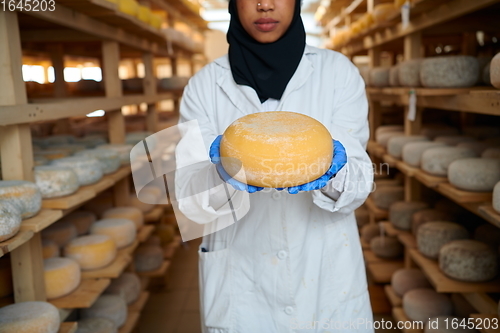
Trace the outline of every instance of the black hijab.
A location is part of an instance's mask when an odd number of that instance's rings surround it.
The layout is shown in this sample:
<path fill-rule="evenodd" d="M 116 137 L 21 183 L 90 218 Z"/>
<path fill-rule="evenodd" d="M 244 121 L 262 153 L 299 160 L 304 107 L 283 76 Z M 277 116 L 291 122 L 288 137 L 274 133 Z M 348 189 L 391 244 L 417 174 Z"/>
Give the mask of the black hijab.
<path fill-rule="evenodd" d="M 261 43 L 252 38 L 244 29 L 239 19 L 237 9 L 236 0 L 229 0 L 229 12 L 231 16 L 227 39 L 229 46 L 228 56 L 233 77 L 237 84 L 250 86 L 256 91 L 261 102 L 263 102 L 269 98 L 280 99 L 288 83 L 298 67 L 305 48 L 305 39 L 306 35 L 300 13 L 301 0 L 296 0 L 293 19 L 288 29 L 280 39 L 272 43 Z"/>

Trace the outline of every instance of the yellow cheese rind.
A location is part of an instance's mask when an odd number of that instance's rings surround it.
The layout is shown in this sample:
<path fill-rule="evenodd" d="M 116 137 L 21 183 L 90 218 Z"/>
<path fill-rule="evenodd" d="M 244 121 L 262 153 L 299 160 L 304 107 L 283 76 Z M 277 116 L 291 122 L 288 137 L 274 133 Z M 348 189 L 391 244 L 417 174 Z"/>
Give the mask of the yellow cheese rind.
<path fill-rule="evenodd" d="M 133 221 L 126 219 L 113 218 L 109 219 L 105 219 L 98 221 L 92 225 L 90 232 L 97 235 L 106 235 L 113 239 L 118 249 L 125 247 L 133 243 L 135 239 L 136 235 L 136 227 Z"/>
<path fill-rule="evenodd" d="M 20 302 L 0 308 L 0 332 L 5 333 L 58 333 L 60 322 L 59 312 L 56 307 L 49 303 L 45 302 Z"/>
<path fill-rule="evenodd" d="M 226 130 L 221 141 L 220 152 L 222 164 L 227 173 L 239 181 L 251 185 L 263 187 L 277 188 L 301 185 L 317 179 L 327 171 L 331 165 L 333 153 L 333 145 L 332 138 L 327 128 L 315 119 L 299 113 L 279 111 L 273 112 L 261 112 L 248 115 L 241 118 L 232 123 Z"/>
<path fill-rule="evenodd" d="M 98 269 L 106 266 L 112 262 L 115 259 L 117 251 L 115 242 L 107 235 L 89 235 L 85 236 L 79 237 L 71 241 L 64 249 L 64 253 L 66 257 L 76 260 L 79 264 L 82 270 L 89 270 Z"/>
<path fill-rule="evenodd" d="M 141 210 L 135 207 L 116 207 L 111 209 L 107 210 L 103 213 L 103 219 L 114 218 L 122 218 L 127 219 L 133 221 L 138 230 L 144 223 L 144 219 L 143 214 Z"/>
<path fill-rule="evenodd" d="M 49 239 L 42 239 L 42 250 L 43 258 L 45 259 L 57 257 L 60 255 L 60 249 L 58 245 L 53 241 Z"/>
<path fill-rule="evenodd" d="M 80 267 L 76 261 L 68 258 L 50 258 L 44 260 L 45 284 L 46 295 L 49 300 L 67 295 L 74 291 L 79 286 L 81 279 L 81 274 Z"/>

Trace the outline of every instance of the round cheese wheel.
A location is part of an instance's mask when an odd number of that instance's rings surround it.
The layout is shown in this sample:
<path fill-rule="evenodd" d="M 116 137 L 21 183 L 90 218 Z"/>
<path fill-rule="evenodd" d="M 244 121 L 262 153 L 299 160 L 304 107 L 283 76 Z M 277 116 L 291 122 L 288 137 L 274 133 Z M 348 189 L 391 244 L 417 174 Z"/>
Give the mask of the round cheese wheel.
<path fill-rule="evenodd" d="M 103 174 L 109 174 L 114 172 L 120 167 L 121 163 L 119 154 L 115 151 L 110 149 L 88 149 L 90 150 L 85 150 L 75 153 L 75 156 L 79 156 L 89 158 L 95 158 L 99 160 Z"/>
<path fill-rule="evenodd" d="M 404 247 L 399 241 L 396 237 L 390 236 L 377 236 L 370 240 L 370 247 L 372 251 L 375 255 L 379 257 L 392 259 L 393 258 L 397 258 L 403 255 Z"/>
<path fill-rule="evenodd" d="M 478 140 L 488 139 L 491 138 L 498 138 L 500 135 L 500 128 L 499 128 L 495 126 L 468 126 L 463 129 L 464 134 L 475 138 Z"/>
<path fill-rule="evenodd" d="M 106 235 L 113 239 L 118 249 L 125 247 L 133 243 L 135 239 L 136 235 L 136 227 L 133 221 L 127 219 L 115 218 L 110 218 L 97 221 L 91 226 L 90 233 L 100 235 Z"/>
<path fill-rule="evenodd" d="M 411 220 L 413 213 L 428 208 L 427 203 L 423 202 L 411 202 L 399 201 L 391 205 L 389 209 L 389 218 L 392 225 L 401 230 L 411 230 Z"/>
<path fill-rule="evenodd" d="M 453 221 L 455 216 L 451 213 L 446 211 L 435 209 L 424 209 L 419 211 L 418 211 L 413 214 L 411 220 L 411 231 L 413 235 L 417 235 L 419 227 L 422 225 L 429 222 L 440 221 Z"/>
<path fill-rule="evenodd" d="M 452 303 L 447 295 L 438 293 L 432 289 L 428 288 L 416 288 L 418 289 L 413 289 L 405 293 L 402 302 L 405 313 L 409 319 L 426 323 L 429 319 L 429 318 L 441 315 L 451 315 L 453 311 Z"/>
<path fill-rule="evenodd" d="M 73 154 L 78 151 L 80 151 L 86 149 L 86 146 L 82 144 L 54 144 L 52 145 L 48 145 L 46 149 L 53 150 L 62 150 L 67 151 L 69 155 Z"/>
<path fill-rule="evenodd" d="M 247 115 L 233 122 L 225 131 L 221 140 L 220 153 L 222 164 L 226 172 L 237 180 L 251 185 L 263 187 L 279 188 L 300 185 L 315 180 L 324 174 L 330 168 L 333 154 L 333 141 L 328 129 L 316 120 L 303 114 L 292 112 L 277 111 L 275 112 L 260 112 Z"/>
<path fill-rule="evenodd" d="M 387 150 L 390 155 L 397 158 L 401 158 L 402 156 L 402 152 L 405 145 L 412 142 L 417 142 L 428 141 L 430 140 L 426 137 L 422 135 L 413 135 L 409 136 L 403 135 L 405 136 L 395 136 L 389 139 L 388 143 L 387 144 Z"/>
<path fill-rule="evenodd" d="M 134 258 L 134 263 L 136 271 L 140 272 L 147 271 L 153 271 L 161 267 L 163 260 L 163 252 L 162 248 L 158 246 L 148 245 L 142 245 L 135 251 Z"/>
<path fill-rule="evenodd" d="M 107 140 L 106 135 L 94 134 L 96 135 L 88 135 L 82 138 L 78 138 L 78 143 L 85 145 L 87 149 L 91 149 L 96 147 L 99 145 L 106 144 Z"/>
<path fill-rule="evenodd" d="M 79 236 L 83 235 L 88 233 L 92 224 L 96 221 L 96 215 L 89 211 L 79 210 L 81 211 L 76 211 L 71 213 L 62 219 L 60 221 L 67 221 L 73 224 L 77 230 Z"/>
<path fill-rule="evenodd" d="M 2 298 L 13 294 L 14 291 L 13 286 L 12 276 L 11 261 L 7 258 L 0 258 L 0 298 Z"/>
<path fill-rule="evenodd" d="M 493 58 L 491 61 L 490 66 L 490 79 L 491 83 L 495 88 L 500 89 L 500 53 L 497 53 Z"/>
<path fill-rule="evenodd" d="M 52 161 L 52 165 L 71 168 L 76 174 L 78 178 L 79 185 L 82 186 L 93 184 L 100 180 L 102 178 L 103 174 L 102 168 L 100 162 L 95 158 L 73 156 L 73 157 L 62 158 Z"/>
<path fill-rule="evenodd" d="M 0 243 L 15 236 L 19 230 L 22 221 L 21 214 L 20 210 L 13 203 L 6 200 L 0 200 Z"/>
<path fill-rule="evenodd" d="M 437 147 L 433 148 L 430 148 L 424 151 L 421 158 L 421 166 L 423 170 L 433 175 L 440 176 L 448 176 L 448 167 L 453 161 L 470 157 L 476 157 L 475 153 L 471 150 L 466 148 L 452 147 Z"/>
<path fill-rule="evenodd" d="M 423 288 L 430 288 L 432 287 L 425 276 L 420 269 L 412 268 L 403 268 L 405 269 L 400 269 L 393 273 L 391 280 L 391 285 L 396 294 L 402 297 L 409 291 L 414 289 Z"/>
<path fill-rule="evenodd" d="M 420 68 L 420 77 L 422 85 L 429 88 L 449 88 L 470 87 L 476 84 L 479 79 L 479 64 L 476 58 L 471 56 L 453 55 L 455 56 L 445 56 L 425 58 L 422 62 Z"/>
<path fill-rule="evenodd" d="M 473 150 L 476 154 L 477 156 L 481 156 L 483 152 L 487 149 L 491 147 L 491 144 L 489 144 L 485 142 L 463 142 L 456 145 L 458 147 L 462 147 L 467 148 Z"/>
<path fill-rule="evenodd" d="M 52 240 L 54 242 L 60 247 L 62 247 L 69 243 L 72 239 L 77 238 L 78 232 L 76 228 L 71 222 L 67 221 L 58 221 L 42 231 L 42 237 L 46 239 Z"/>
<path fill-rule="evenodd" d="M 421 129 L 420 134 L 423 135 L 427 136 L 430 140 L 434 140 L 436 137 L 443 136 L 456 136 L 460 133 L 459 132 L 457 128 L 441 124 L 428 124 L 430 125 L 426 125 Z"/>
<path fill-rule="evenodd" d="M 404 130 L 404 126 L 400 125 L 380 125 L 375 131 L 375 136 L 377 139 L 379 135 L 383 133 L 391 132 L 396 131 L 403 132 Z"/>
<path fill-rule="evenodd" d="M 369 224 L 370 220 L 369 216 L 369 212 L 367 208 L 363 206 L 362 206 L 355 210 L 355 216 L 358 228 L 360 228 L 364 226 L 365 225 Z"/>
<path fill-rule="evenodd" d="M 481 225 L 474 230 L 474 239 L 489 245 L 494 249 L 498 249 L 500 245 L 500 228 L 497 227 L 489 223 Z"/>
<path fill-rule="evenodd" d="M 67 295 L 74 291 L 79 286 L 81 279 L 81 274 L 80 267 L 76 261 L 68 258 L 50 258 L 44 260 L 45 287 L 47 299 L 53 299 Z"/>
<path fill-rule="evenodd" d="M 127 316 L 127 306 L 125 302 L 122 297 L 115 295 L 105 295 L 100 296 L 96 301 L 90 308 L 82 309 L 80 310 L 80 314 L 82 319 L 91 318 L 103 318 L 111 320 L 118 328 L 122 326 L 126 322 Z"/>
<path fill-rule="evenodd" d="M 380 23 L 385 21 L 397 14 L 398 10 L 394 3 L 382 3 L 384 4 L 379 4 L 374 7 L 373 10 L 373 18 L 375 22 L 376 23 Z"/>
<path fill-rule="evenodd" d="M 49 239 L 42 239 L 42 250 L 43 258 L 46 259 L 50 258 L 59 257 L 60 255 L 60 249 L 58 245 L 53 241 Z"/>
<path fill-rule="evenodd" d="M 361 237 L 365 242 L 370 243 L 373 238 L 385 234 L 383 230 L 381 230 L 381 228 L 379 224 L 368 224 L 361 228 Z"/>
<path fill-rule="evenodd" d="M 472 328 L 467 328 L 467 324 L 460 326 L 464 321 L 464 318 L 453 316 L 444 315 L 430 318 L 424 329 L 424 333 L 477 333 L 478 331 Z"/>
<path fill-rule="evenodd" d="M 103 213 L 102 218 L 106 219 L 109 218 L 122 218 L 127 219 L 133 221 L 138 230 L 144 223 L 144 219 L 143 214 L 141 210 L 135 207 L 116 207 L 111 209 L 107 210 Z"/>
<path fill-rule="evenodd" d="M 77 261 L 79 264 L 82 270 L 89 270 L 98 269 L 106 266 L 112 262 L 115 259 L 117 250 L 115 242 L 107 235 L 90 235 L 79 237 L 71 241 L 64 249 L 64 255 Z"/>
<path fill-rule="evenodd" d="M 454 161 L 449 165 L 448 172 L 448 176 L 449 182 L 458 188 L 469 191 L 492 191 L 496 183 L 500 181 L 500 159 L 472 158 L 467 158 Z"/>
<path fill-rule="evenodd" d="M 49 303 L 36 301 L 37 302 L 22 302 L 13 304 L 0 308 L 0 332 L 5 333 L 57 333 L 59 329 L 60 323 L 59 311 L 56 307 Z"/>
<path fill-rule="evenodd" d="M 386 147 L 387 147 L 388 142 L 392 137 L 399 136 L 404 136 L 404 131 L 394 130 L 393 131 L 389 131 L 383 132 L 378 135 L 376 139 L 376 142 L 380 144 L 381 146 Z"/>
<path fill-rule="evenodd" d="M 37 214 L 41 208 L 42 198 L 41 193 L 36 184 L 26 181 L 10 180 L 12 181 L 0 181 L 0 200 L 11 203 L 21 214 L 22 219 L 27 219 Z"/>
<path fill-rule="evenodd" d="M 442 136 L 438 136 L 434 138 L 434 141 L 444 143 L 450 146 L 455 146 L 459 144 L 460 143 L 469 142 L 473 142 L 477 141 L 472 137 L 471 136 L 459 135 L 444 135 Z"/>
<path fill-rule="evenodd" d="M 486 149 L 485 149 L 481 155 L 482 158 L 500 158 L 500 148 L 494 147 L 490 147 Z"/>
<path fill-rule="evenodd" d="M 498 253 L 486 244 L 475 240 L 465 240 L 463 239 L 450 242 L 443 246 L 439 252 L 439 266 L 443 273 L 449 277 L 457 280 L 469 282 L 484 282 L 492 279 L 497 275 L 499 270 L 498 263 Z"/>
<path fill-rule="evenodd" d="M 399 68 L 398 66 L 394 66 L 390 68 L 389 76 L 389 80 L 390 86 L 395 86 L 393 87 L 400 86 L 399 81 L 398 74 L 399 76 Z"/>
<path fill-rule="evenodd" d="M 116 151 L 119 155 L 121 165 L 126 165 L 130 164 L 130 153 L 133 147 L 133 145 L 127 144 L 103 144 L 105 145 L 100 145 L 96 147 L 99 149 L 110 149 Z"/>
<path fill-rule="evenodd" d="M 96 318 L 90 318 L 82 319 L 78 321 L 76 333 L 117 333 L 117 330 L 115 326 L 114 322 L 108 319 L 104 318 L 94 317 Z"/>
<path fill-rule="evenodd" d="M 34 175 L 36 184 L 39 188 L 44 199 L 65 196 L 76 192 L 79 187 L 79 182 L 76 173 L 71 168 L 54 166 L 39 166 L 34 168 Z"/>
<path fill-rule="evenodd" d="M 436 221 L 426 223 L 420 226 L 417 235 L 417 245 L 419 252 L 420 252 L 427 257 L 434 259 L 438 258 L 441 247 L 451 241 L 461 239 L 466 239 L 469 235 L 466 229 L 460 225 L 452 222 Z"/>
<path fill-rule="evenodd" d="M 46 158 L 42 156 L 36 156 L 35 154 L 34 158 L 33 163 L 34 161 L 34 166 L 40 166 L 45 165 L 49 163 L 49 160 Z"/>
<path fill-rule="evenodd" d="M 148 202 L 155 202 L 156 198 L 153 194 L 149 193 L 147 193 L 141 194 L 141 199 L 145 200 L 143 201 L 139 200 L 139 199 L 135 193 L 132 193 L 129 198 L 129 203 L 128 203 L 130 206 L 140 210 L 144 214 L 149 212 L 155 208 L 155 204 L 151 204 Z"/>
<path fill-rule="evenodd" d="M 389 68 L 377 67 L 379 68 L 374 68 L 370 70 L 370 85 L 376 87 L 386 87 L 390 86 L 390 80 L 389 82 L 390 72 L 390 68 Z"/>
<path fill-rule="evenodd" d="M 438 147 L 446 146 L 446 144 L 438 142 L 412 142 L 407 144 L 403 147 L 402 154 L 402 160 L 409 165 L 416 167 L 420 167 L 421 163 L 421 158 L 424 152 L 428 149 Z"/>
<path fill-rule="evenodd" d="M 500 213 L 500 182 L 498 182 L 494 187 L 493 192 L 493 196 L 492 203 L 494 210 Z"/>
<path fill-rule="evenodd" d="M 378 208 L 387 210 L 395 202 L 404 200 L 404 186 L 383 186 L 381 187 L 377 187 L 372 194 L 372 196 L 374 203 Z"/>
<path fill-rule="evenodd" d="M 412 60 L 405 61 L 400 64 L 399 76 L 398 78 L 401 86 L 410 87 L 421 87 L 420 76 L 420 66 L 423 59 L 414 59 Z"/>
<path fill-rule="evenodd" d="M 124 272 L 118 279 L 113 279 L 111 283 L 105 291 L 105 294 L 112 294 L 120 296 L 124 299 L 127 304 L 131 304 L 139 297 L 141 290 L 141 282 L 139 278 L 136 274 L 132 273 Z"/>
<path fill-rule="evenodd" d="M 108 191 L 101 193 L 101 194 L 84 205 L 84 209 L 85 209 L 92 212 L 93 213 L 99 218 L 103 217 L 104 212 L 113 208 L 114 202 L 114 198 L 112 193 Z"/>

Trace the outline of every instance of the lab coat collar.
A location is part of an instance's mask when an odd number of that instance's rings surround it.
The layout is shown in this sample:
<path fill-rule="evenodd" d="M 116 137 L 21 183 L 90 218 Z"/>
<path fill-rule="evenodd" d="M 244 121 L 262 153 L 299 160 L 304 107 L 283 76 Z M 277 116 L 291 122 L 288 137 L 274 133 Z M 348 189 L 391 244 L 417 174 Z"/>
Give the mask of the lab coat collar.
<path fill-rule="evenodd" d="M 217 78 L 217 83 L 236 107 L 239 110 L 245 115 L 261 111 L 261 104 L 257 94 L 254 89 L 248 86 L 239 85 L 233 80 L 227 55 L 215 60 L 216 64 L 225 69 L 222 74 Z M 282 109 L 283 104 L 290 93 L 300 88 L 307 80 L 314 68 L 311 62 L 308 58 L 308 55 L 316 54 L 316 50 L 313 47 L 306 45 L 303 56 L 295 73 L 288 84 L 279 103 L 278 110 Z"/>

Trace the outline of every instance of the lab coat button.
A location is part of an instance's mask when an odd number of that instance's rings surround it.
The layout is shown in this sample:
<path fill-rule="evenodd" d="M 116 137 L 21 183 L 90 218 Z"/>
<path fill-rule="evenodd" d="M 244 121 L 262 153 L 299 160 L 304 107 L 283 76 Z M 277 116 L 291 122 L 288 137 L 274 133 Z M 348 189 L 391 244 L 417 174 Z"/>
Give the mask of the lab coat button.
<path fill-rule="evenodd" d="M 279 200 L 281 198 L 281 194 L 278 192 L 276 192 L 272 194 L 272 198 L 276 200 Z"/>
<path fill-rule="evenodd" d="M 286 258 L 287 256 L 287 252 L 283 250 L 281 250 L 280 252 L 279 250 L 277 257 L 278 255 L 278 258 L 282 260 Z"/>
<path fill-rule="evenodd" d="M 293 307 L 289 306 L 288 305 L 285 309 L 285 313 L 288 315 L 292 315 L 294 311 Z"/>

